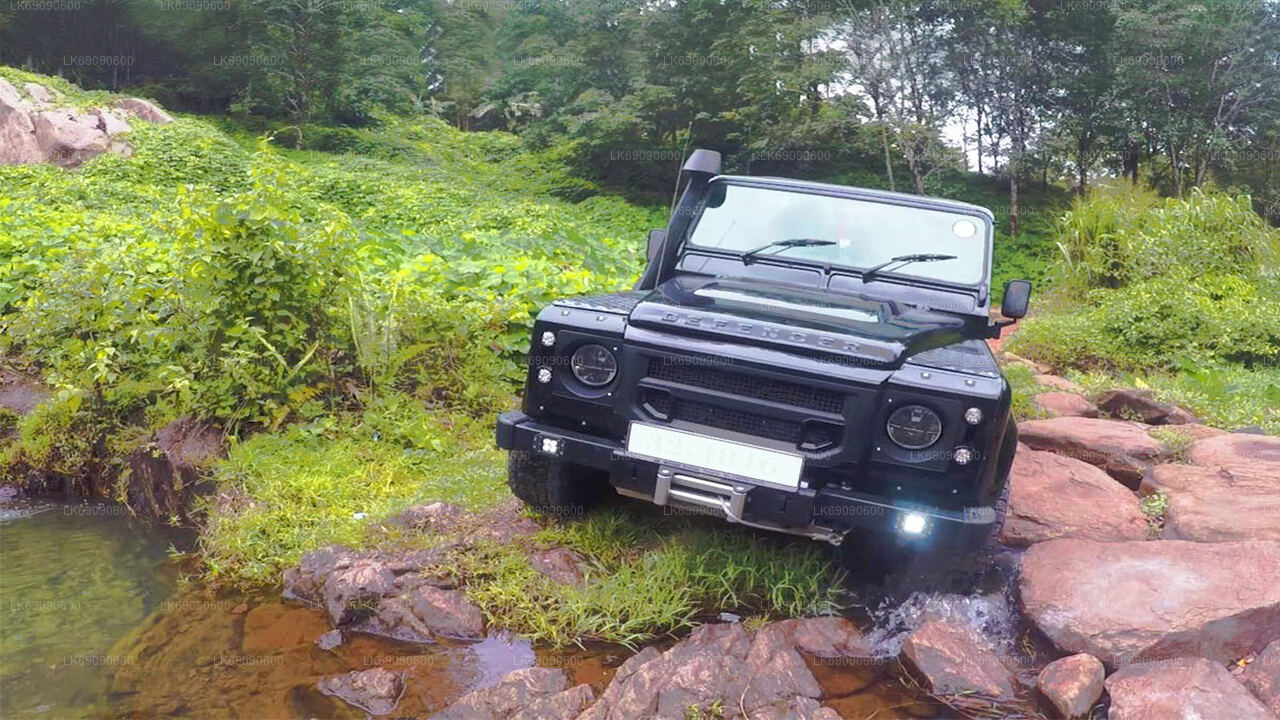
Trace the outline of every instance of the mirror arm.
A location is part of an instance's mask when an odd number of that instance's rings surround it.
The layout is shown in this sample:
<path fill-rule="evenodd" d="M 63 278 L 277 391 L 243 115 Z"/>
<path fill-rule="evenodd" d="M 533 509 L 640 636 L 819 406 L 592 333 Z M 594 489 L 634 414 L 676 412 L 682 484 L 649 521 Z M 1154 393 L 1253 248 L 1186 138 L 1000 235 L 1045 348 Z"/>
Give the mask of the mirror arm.
<path fill-rule="evenodd" d="M 1003 328 L 1016 324 L 1019 321 L 1016 319 L 1012 319 L 1008 320 L 993 320 L 988 326 L 988 337 L 994 339 L 1000 338 Z"/>

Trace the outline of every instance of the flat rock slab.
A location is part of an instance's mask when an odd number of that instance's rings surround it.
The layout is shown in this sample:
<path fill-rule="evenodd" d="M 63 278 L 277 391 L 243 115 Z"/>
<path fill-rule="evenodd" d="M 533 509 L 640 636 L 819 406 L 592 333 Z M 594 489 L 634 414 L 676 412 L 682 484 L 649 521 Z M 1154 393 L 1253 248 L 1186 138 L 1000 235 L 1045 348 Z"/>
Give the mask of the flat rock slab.
<path fill-rule="evenodd" d="M 1265 541 L 1214 543 L 1167 541 L 1104 543 L 1075 539 L 1059 539 L 1033 545 L 1021 561 L 1020 589 L 1023 608 L 1032 622 L 1064 652 L 1088 652 L 1113 668 L 1146 659 L 1196 655 L 1226 663 L 1253 652 L 1280 635 L 1280 543 Z"/>
<path fill-rule="evenodd" d="M 1196 441 L 1188 453 L 1191 462 L 1198 465 L 1223 467 L 1251 472 L 1268 473 L 1274 476 L 1280 476 L 1280 437 L 1239 433 L 1231 433 Z"/>
<path fill-rule="evenodd" d="M 464 696 L 442 711 L 433 716 L 433 720 L 572 720 L 595 698 L 589 685 L 580 685 L 570 688 L 568 674 L 564 669 L 533 667 L 510 672 L 494 687 L 478 689 Z"/>
<path fill-rule="evenodd" d="M 1065 456 L 1023 448 L 1015 456 L 1010 475 L 1011 488 L 1008 512 L 1002 532 L 1002 540 L 1011 546 L 1024 547 L 1035 543 L 1062 537 L 1076 537 L 1102 541 L 1142 540 L 1146 538 L 1148 525 L 1136 496 L 1100 469 L 1088 463 Z"/>
<path fill-rule="evenodd" d="M 1105 669 L 1101 661 L 1089 654 L 1081 653 L 1056 660 L 1042 669 L 1037 678 L 1037 688 L 1050 702 L 1063 718 L 1078 718 L 1086 716 L 1102 694 L 1104 687 Z"/>
<path fill-rule="evenodd" d="M 1280 639 L 1270 643 L 1267 647 L 1246 669 L 1239 678 L 1246 688 L 1275 714 L 1280 717 Z"/>
<path fill-rule="evenodd" d="M 1251 539 L 1280 541 L 1280 473 L 1259 472 L 1242 465 L 1234 469 L 1170 464 L 1155 466 L 1142 484 L 1143 493 L 1162 492 L 1168 497 L 1162 538 L 1204 542 L 1242 541 Z"/>
<path fill-rule="evenodd" d="M 1088 418 L 1063 417 L 1029 421 L 1019 424 L 1019 441 L 1036 450 L 1052 451 L 1099 467 L 1131 488 L 1136 488 L 1148 469 L 1160 459 L 1162 452 L 1161 443 L 1149 435 L 1146 426 L 1131 421 Z"/>
<path fill-rule="evenodd" d="M 1199 720 L 1274 720 L 1275 716 L 1234 679 L 1223 665 L 1203 658 L 1188 657 L 1131 665 L 1120 669 L 1104 682 L 1111 699 L 1108 720 L 1167 720 L 1172 719 Z"/>
<path fill-rule="evenodd" d="M 935 619 L 927 619 L 905 639 L 901 651 L 901 659 L 915 674 L 921 677 L 930 691 L 937 696 L 963 696 L 976 695 L 1002 701 L 1012 700 L 1015 690 L 1013 676 L 977 633 L 970 628 Z"/>
<path fill-rule="evenodd" d="M 1099 414 L 1098 408 L 1081 395 L 1072 392 L 1060 391 L 1053 391 L 1039 394 L 1034 396 L 1033 400 L 1037 407 L 1050 418 L 1061 417 L 1082 417 L 1097 418 Z"/>

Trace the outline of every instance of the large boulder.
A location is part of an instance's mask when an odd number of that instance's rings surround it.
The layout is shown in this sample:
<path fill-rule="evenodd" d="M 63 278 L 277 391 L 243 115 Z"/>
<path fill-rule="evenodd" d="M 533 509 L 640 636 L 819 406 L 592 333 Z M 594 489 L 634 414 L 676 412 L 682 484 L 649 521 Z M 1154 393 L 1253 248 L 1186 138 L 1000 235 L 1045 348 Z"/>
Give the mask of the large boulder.
<path fill-rule="evenodd" d="M 1011 485 L 1008 512 L 1002 531 L 1003 542 L 1013 546 L 1024 546 L 1060 537 L 1075 537 L 1104 541 L 1143 540 L 1147 533 L 1147 523 L 1136 496 L 1097 467 L 1073 458 L 1042 451 L 1022 449 L 1016 453 L 1010 475 Z"/>
<path fill-rule="evenodd" d="M 1063 651 L 1088 652 L 1113 667 L 1146 659 L 1198 655 L 1226 663 L 1259 649 L 1280 634 L 1280 543 L 1264 541 L 1209 544 L 1179 541 L 1103 543 L 1077 539 L 1059 539 L 1033 545 L 1021 560 L 1020 590 L 1023 609 L 1035 625 Z"/>
<path fill-rule="evenodd" d="M 464 696 L 434 716 L 432 720 L 572 720 L 592 701 L 594 694 L 589 685 L 580 685 L 570 688 L 567 671 L 559 668 L 532 667 L 513 671 L 504 676 L 496 686 L 476 690 Z"/>
<path fill-rule="evenodd" d="M 54 104 L 62 100 L 63 94 L 60 92 L 33 82 L 24 83 L 24 90 L 34 103 L 46 105 Z"/>
<path fill-rule="evenodd" d="M 1094 418 L 1098 417 L 1099 411 L 1097 407 L 1082 396 L 1072 392 L 1056 391 L 1037 394 L 1033 398 L 1035 405 L 1048 417 L 1087 417 Z"/>
<path fill-rule="evenodd" d="M 972 628 L 931 618 L 926 620 L 904 640 L 901 650 L 901 658 L 906 666 L 923 681 L 934 696 L 979 696 L 1000 701 L 1013 700 L 1015 685 L 1012 673 L 1003 665 L 994 651 L 982 641 L 981 637 Z"/>
<path fill-rule="evenodd" d="M 1247 667 L 1240 677 L 1241 682 L 1273 713 L 1280 717 L 1280 638 L 1269 644 L 1265 650 Z"/>
<path fill-rule="evenodd" d="M 1166 720 L 1170 719 L 1275 720 L 1275 716 L 1234 679 L 1222 664 L 1198 657 L 1185 657 L 1126 666 L 1107 678 L 1104 685 L 1111 699 L 1108 720 Z"/>
<path fill-rule="evenodd" d="M 46 158 L 36 134 L 35 127 L 31 117 L 34 108 L 31 103 L 22 98 L 17 89 L 4 78 L 0 78 L 0 164 L 9 164 L 43 162 Z"/>
<path fill-rule="evenodd" d="M 1019 426 L 1019 441 L 1036 450 L 1050 451 L 1096 465 L 1131 488 L 1136 488 L 1149 467 L 1160 459 L 1162 451 L 1161 443 L 1147 433 L 1146 426 L 1131 421 L 1087 418 L 1064 417 L 1022 422 Z"/>
<path fill-rule="evenodd" d="M 394 710 L 403 692 L 403 682 L 402 677 L 383 668 L 373 668 L 354 672 L 323 678 L 318 683 L 318 688 L 322 694 L 334 696 L 374 716 L 389 714 Z"/>
<path fill-rule="evenodd" d="M 1216 466 L 1253 472 L 1268 473 L 1274 476 L 1280 476 L 1280 437 L 1240 433 L 1231 433 L 1203 439 L 1194 443 L 1189 452 L 1189 458 L 1192 463 L 1205 466 Z"/>
<path fill-rule="evenodd" d="M 62 109 L 38 112 L 32 116 L 36 137 L 48 162 L 67 167 L 75 167 L 87 160 L 111 149 L 111 137 L 99 127 L 100 123 L 97 115 L 90 113 L 80 113 L 73 110 Z"/>
<path fill-rule="evenodd" d="M 1163 538 L 1204 542 L 1222 542 L 1251 539 L 1280 541 L 1280 473 L 1249 470 L 1251 466 L 1239 465 L 1235 469 L 1169 464 L 1154 467 L 1141 486 L 1144 493 L 1161 492 L 1167 497 Z"/>
<path fill-rule="evenodd" d="M 1067 718 L 1078 718 L 1087 716 L 1090 710 L 1100 697 L 1104 688 L 1105 668 L 1098 659 L 1084 652 L 1058 659 L 1043 668 L 1037 678 L 1037 688 L 1054 707 L 1060 716 Z"/>
<path fill-rule="evenodd" d="M 703 625 L 663 654 L 650 647 L 623 663 L 597 703 L 581 716 L 580 720 L 623 720 L 637 717 L 683 719 L 694 708 L 703 712 L 719 706 L 725 718 L 834 718 L 834 712 L 817 704 L 822 690 L 791 642 L 787 627 L 777 624 L 763 628 L 751 639 L 740 624 Z"/>

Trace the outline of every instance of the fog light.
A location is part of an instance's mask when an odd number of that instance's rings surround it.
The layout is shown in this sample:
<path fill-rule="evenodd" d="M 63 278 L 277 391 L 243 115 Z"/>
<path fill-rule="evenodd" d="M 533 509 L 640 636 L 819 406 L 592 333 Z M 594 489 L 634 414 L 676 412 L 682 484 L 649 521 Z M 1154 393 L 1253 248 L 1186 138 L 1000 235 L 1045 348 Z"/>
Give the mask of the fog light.
<path fill-rule="evenodd" d="M 974 457 L 973 451 L 967 447 L 960 447 L 955 449 L 953 457 L 956 464 L 961 465 L 966 465 L 972 461 Z"/>
<path fill-rule="evenodd" d="M 554 332 L 550 331 L 545 331 L 541 336 L 541 344 L 546 347 L 550 347 L 554 346 L 556 339 Z"/>
<path fill-rule="evenodd" d="M 911 512 L 902 516 L 900 523 L 900 528 L 903 533 L 909 535 L 920 535 L 925 531 L 927 524 L 927 519 L 925 515 L 919 513 Z"/>
<path fill-rule="evenodd" d="M 552 371 L 546 367 L 540 367 L 537 372 L 537 379 L 540 383 L 545 384 L 549 383 L 552 378 Z"/>
<path fill-rule="evenodd" d="M 967 423 L 971 425 L 977 425 L 983 420 L 983 412 L 978 408 L 972 407 L 967 409 L 964 415 L 964 418 Z"/>
<path fill-rule="evenodd" d="M 545 454 L 550 455 L 559 455 L 561 447 L 559 438 L 544 437 L 540 439 L 540 451 Z"/>

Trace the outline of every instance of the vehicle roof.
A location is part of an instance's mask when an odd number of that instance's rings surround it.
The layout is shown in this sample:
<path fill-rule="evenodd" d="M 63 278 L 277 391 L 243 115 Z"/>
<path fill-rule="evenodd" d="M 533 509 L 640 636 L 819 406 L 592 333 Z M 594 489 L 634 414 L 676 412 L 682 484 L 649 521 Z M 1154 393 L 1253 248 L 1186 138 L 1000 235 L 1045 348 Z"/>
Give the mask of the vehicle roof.
<path fill-rule="evenodd" d="M 873 189 L 770 176 L 719 175 L 712 180 L 729 180 L 734 182 L 759 186 L 773 186 L 781 189 L 790 188 L 821 192 L 827 194 L 932 209 L 957 211 L 972 214 L 979 214 L 994 222 L 994 214 L 987 208 L 956 200 Z"/>

